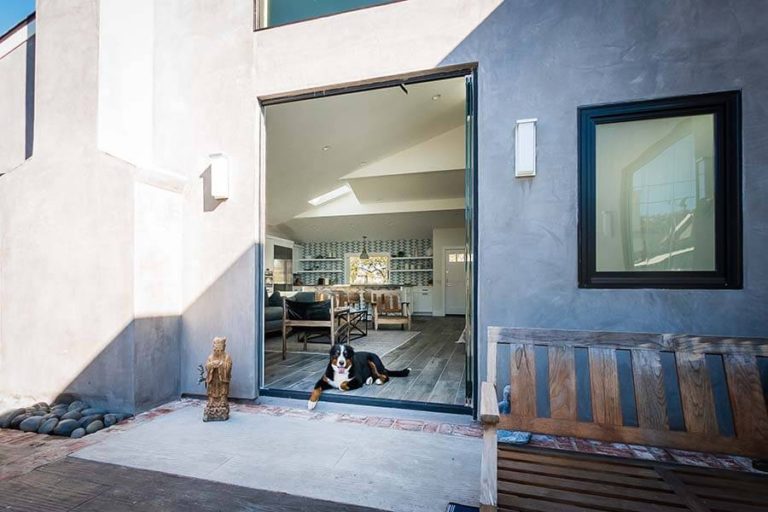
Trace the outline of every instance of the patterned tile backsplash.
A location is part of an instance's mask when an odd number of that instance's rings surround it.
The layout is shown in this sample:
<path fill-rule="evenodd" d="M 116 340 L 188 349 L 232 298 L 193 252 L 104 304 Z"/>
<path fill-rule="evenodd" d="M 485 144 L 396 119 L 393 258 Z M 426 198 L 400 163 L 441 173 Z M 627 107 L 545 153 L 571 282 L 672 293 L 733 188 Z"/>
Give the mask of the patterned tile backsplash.
<path fill-rule="evenodd" d="M 343 260 L 348 253 L 361 253 L 363 244 L 361 239 L 360 241 L 334 241 L 308 242 L 304 244 L 300 259 L 313 259 L 319 256 L 326 258 L 341 259 L 341 261 L 323 261 L 301 262 L 302 268 L 293 270 L 300 275 L 305 285 L 315 284 L 319 278 L 326 278 L 333 284 L 341 284 L 345 283 L 344 268 L 345 264 Z M 432 272 L 424 270 L 431 269 L 433 263 L 431 259 L 419 260 L 391 260 L 390 265 L 390 283 L 395 284 L 411 284 L 417 286 L 426 286 L 432 278 Z M 402 251 L 405 255 L 410 257 L 431 255 L 432 245 L 432 239 L 411 239 L 407 240 L 367 240 L 367 249 L 369 253 L 383 253 L 395 255 Z M 308 270 L 312 272 L 302 272 Z"/>

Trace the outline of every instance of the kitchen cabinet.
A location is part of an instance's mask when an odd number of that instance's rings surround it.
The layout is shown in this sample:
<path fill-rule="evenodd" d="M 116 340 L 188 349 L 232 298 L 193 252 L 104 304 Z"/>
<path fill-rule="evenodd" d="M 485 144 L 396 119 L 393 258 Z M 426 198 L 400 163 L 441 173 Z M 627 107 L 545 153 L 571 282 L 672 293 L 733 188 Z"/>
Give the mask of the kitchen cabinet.
<path fill-rule="evenodd" d="M 432 300 L 432 286 L 416 286 L 411 289 L 412 303 L 412 308 L 413 314 L 420 315 L 431 315 L 433 311 Z"/>

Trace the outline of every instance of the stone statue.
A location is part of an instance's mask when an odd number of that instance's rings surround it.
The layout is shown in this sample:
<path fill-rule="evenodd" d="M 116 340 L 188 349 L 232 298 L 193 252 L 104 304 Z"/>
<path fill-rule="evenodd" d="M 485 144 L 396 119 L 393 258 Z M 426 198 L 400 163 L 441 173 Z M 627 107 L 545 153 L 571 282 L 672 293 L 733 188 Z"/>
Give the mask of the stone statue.
<path fill-rule="evenodd" d="M 206 386 L 208 398 L 203 417 L 203 421 L 224 421 L 229 419 L 229 406 L 228 401 L 229 387 L 231 378 L 232 362 L 231 357 L 225 352 L 226 346 L 226 338 L 222 337 L 216 337 L 213 341 L 213 351 L 207 359 L 205 364 L 206 376 Z"/>

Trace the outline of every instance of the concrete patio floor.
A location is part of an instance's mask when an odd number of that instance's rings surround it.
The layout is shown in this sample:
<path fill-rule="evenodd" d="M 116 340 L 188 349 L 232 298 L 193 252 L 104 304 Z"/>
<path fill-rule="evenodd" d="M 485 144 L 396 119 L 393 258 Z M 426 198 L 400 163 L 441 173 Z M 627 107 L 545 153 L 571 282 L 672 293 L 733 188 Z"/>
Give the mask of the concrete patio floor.
<path fill-rule="evenodd" d="M 72 457 L 256 489 L 393 511 L 442 511 L 450 501 L 477 506 L 481 447 L 476 428 L 468 418 L 419 412 L 362 408 L 352 409 L 358 414 L 347 414 L 345 408 L 325 403 L 325 412 L 308 412 L 297 402 L 255 406 L 235 406 L 228 422 L 202 423 L 202 402 L 188 401 L 162 414 L 128 428 L 107 433 L 100 440 L 73 453 Z"/>

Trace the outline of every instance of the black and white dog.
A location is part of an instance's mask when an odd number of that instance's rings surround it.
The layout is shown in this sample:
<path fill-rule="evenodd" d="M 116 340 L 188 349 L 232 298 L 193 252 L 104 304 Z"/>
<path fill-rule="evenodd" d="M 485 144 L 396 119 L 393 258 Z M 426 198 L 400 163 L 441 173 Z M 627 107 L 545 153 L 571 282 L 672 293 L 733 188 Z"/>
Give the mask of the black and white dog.
<path fill-rule="evenodd" d="M 355 352 L 351 346 L 344 344 L 335 344 L 330 351 L 330 360 L 323 375 L 316 383 L 308 403 L 308 409 L 311 410 L 315 408 L 323 391 L 334 388 L 346 391 L 356 389 L 366 385 L 376 384 L 380 385 L 386 383 L 390 377 L 404 377 L 410 374 L 410 368 L 402 370 L 390 370 L 386 369 L 380 357 L 374 353 L 368 352 Z"/>

